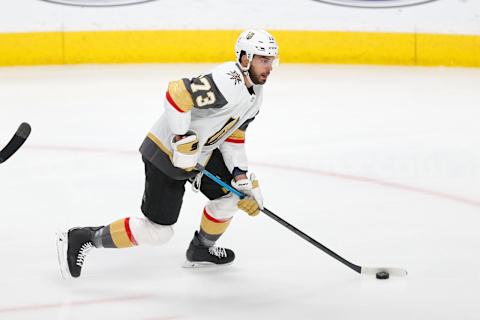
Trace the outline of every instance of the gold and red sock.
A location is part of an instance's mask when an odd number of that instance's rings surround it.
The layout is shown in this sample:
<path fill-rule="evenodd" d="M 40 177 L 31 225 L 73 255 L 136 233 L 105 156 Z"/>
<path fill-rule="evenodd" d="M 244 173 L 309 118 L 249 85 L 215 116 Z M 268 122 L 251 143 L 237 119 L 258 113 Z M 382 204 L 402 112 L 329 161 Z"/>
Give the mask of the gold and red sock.
<path fill-rule="evenodd" d="M 230 223 L 231 218 L 222 220 L 215 218 L 207 212 L 206 208 L 204 208 L 201 223 L 199 235 L 201 241 L 203 245 L 209 246 L 213 246 L 214 244 L 226 230 Z"/>
<path fill-rule="evenodd" d="M 125 248 L 135 246 L 138 244 L 134 237 L 130 228 L 130 218 L 128 217 L 123 219 L 116 221 L 104 227 L 96 232 L 94 238 L 95 247 L 112 248 Z"/>

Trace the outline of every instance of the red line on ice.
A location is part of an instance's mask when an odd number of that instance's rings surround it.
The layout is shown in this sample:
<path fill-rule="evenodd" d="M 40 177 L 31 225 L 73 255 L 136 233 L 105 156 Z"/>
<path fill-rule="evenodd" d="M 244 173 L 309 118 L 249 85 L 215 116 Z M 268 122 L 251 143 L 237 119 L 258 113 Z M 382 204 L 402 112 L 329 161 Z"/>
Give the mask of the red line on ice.
<path fill-rule="evenodd" d="M 373 178 L 343 174 L 302 167 L 261 162 L 249 162 L 253 165 L 262 166 L 276 169 L 301 172 L 325 176 L 352 181 L 371 183 L 390 188 L 411 192 L 419 193 L 427 195 L 450 200 L 477 207 L 480 207 L 480 200 L 466 198 L 464 197 L 436 191 L 426 189 L 412 186 L 404 185 L 393 182 L 385 181 Z M 34 146 L 30 145 L 24 147 L 28 149 L 36 149 L 57 151 L 74 152 L 101 153 L 130 154 L 140 155 L 138 151 L 101 148 L 70 147 L 66 146 L 46 146 L 38 145 Z"/>
<path fill-rule="evenodd" d="M 115 303 L 128 301 L 141 300 L 145 300 L 150 299 L 154 295 L 138 295 L 134 296 L 129 296 L 110 298 L 96 299 L 92 300 L 76 301 L 61 303 L 42 304 L 34 305 L 27 305 L 12 307 L 0 308 L 0 314 L 31 311 L 35 311 L 47 309 L 54 309 L 66 307 L 72 307 L 90 305 L 104 304 L 109 303 Z"/>

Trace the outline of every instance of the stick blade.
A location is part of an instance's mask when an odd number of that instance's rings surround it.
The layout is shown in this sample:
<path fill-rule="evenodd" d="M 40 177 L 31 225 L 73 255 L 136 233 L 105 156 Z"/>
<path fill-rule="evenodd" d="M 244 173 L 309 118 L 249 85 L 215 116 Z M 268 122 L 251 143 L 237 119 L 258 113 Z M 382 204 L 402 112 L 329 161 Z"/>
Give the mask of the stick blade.
<path fill-rule="evenodd" d="M 379 272 L 387 272 L 391 275 L 389 276 L 398 277 L 404 277 L 408 275 L 408 274 L 407 270 L 401 268 L 383 267 L 362 267 L 361 270 L 361 274 L 364 275 L 370 276 L 374 276 Z"/>
<path fill-rule="evenodd" d="M 22 123 L 21 123 L 15 134 L 16 135 L 24 139 L 25 140 L 27 139 L 31 132 L 31 127 L 28 123 L 24 122 Z"/>
<path fill-rule="evenodd" d="M 0 152 L 0 163 L 4 162 L 12 156 L 24 143 L 30 134 L 31 132 L 31 126 L 25 122 L 20 125 L 15 134 L 4 148 Z"/>

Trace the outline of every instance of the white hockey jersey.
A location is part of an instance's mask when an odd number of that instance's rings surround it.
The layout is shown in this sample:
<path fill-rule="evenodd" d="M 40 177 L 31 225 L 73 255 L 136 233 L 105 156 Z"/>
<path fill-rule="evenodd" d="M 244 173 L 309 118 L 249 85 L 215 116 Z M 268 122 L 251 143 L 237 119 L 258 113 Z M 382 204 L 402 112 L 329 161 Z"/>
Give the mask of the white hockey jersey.
<path fill-rule="evenodd" d="M 231 173 L 235 167 L 245 171 L 249 170 L 244 145 L 246 128 L 257 114 L 263 98 L 262 86 L 253 86 L 253 88 L 247 89 L 239 66 L 234 62 L 227 62 L 216 67 L 208 73 L 191 79 L 183 79 L 169 83 L 164 103 L 165 111 L 151 129 L 140 148 L 143 157 L 172 178 L 177 179 L 184 179 L 194 175 L 191 171 L 174 168 L 171 162 L 173 151 L 171 144 L 174 135 L 183 135 L 189 130 L 195 131 L 198 137 L 200 152 L 199 163 L 206 165 L 213 151 L 218 148 L 221 152 L 227 167 Z"/>

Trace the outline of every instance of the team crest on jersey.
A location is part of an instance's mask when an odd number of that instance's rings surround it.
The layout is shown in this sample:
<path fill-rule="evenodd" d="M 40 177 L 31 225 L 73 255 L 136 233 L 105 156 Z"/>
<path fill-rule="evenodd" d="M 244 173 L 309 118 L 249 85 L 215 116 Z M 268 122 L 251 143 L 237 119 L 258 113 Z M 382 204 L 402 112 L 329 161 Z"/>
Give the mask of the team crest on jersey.
<path fill-rule="evenodd" d="M 222 138 L 226 133 L 232 129 L 239 120 L 239 118 L 236 118 L 230 117 L 220 130 L 219 130 L 210 137 L 209 137 L 204 145 L 209 146 L 213 145 L 222 139 Z"/>
<path fill-rule="evenodd" d="M 234 80 L 234 84 L 237 85 L 237 84 L 242 82 L 241 77 L 239 73 L 237 71 L 233 70 L 233 71 L 227 73 L 227 75 L 229 75 L 231 80 Z"/>

